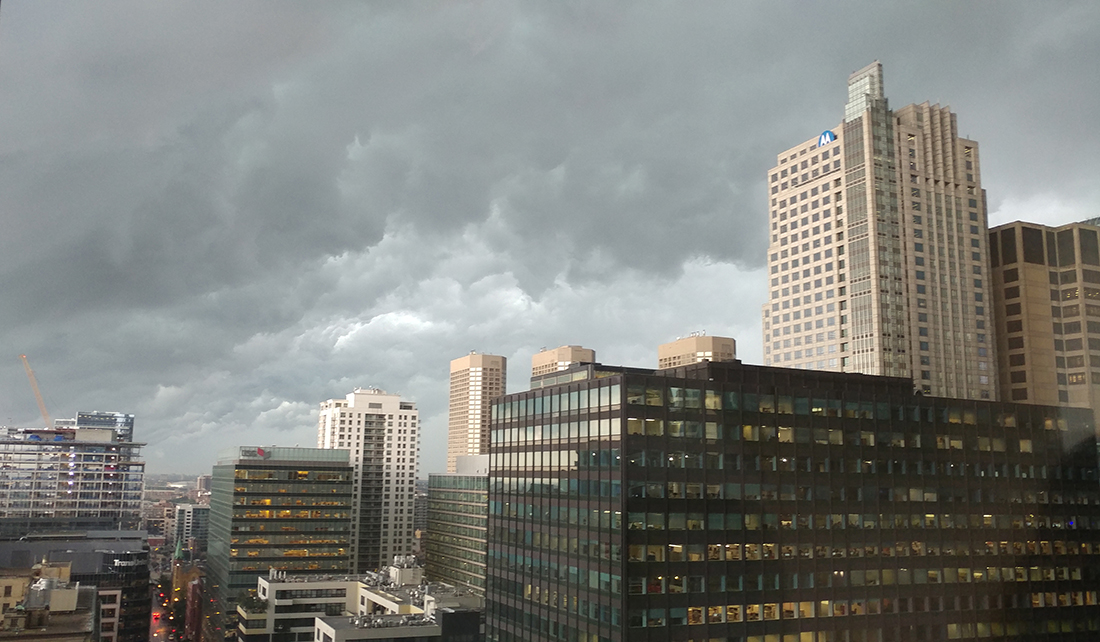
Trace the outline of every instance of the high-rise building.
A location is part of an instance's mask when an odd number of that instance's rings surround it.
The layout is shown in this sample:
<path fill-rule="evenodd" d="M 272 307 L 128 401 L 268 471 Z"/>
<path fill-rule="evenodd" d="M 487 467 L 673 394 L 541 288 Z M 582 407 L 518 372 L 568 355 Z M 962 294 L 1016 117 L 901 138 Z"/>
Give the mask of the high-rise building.
<path fill-rule="evenodd" d="M 680 338 L 675 341 L 659 345 L 658 350 L 658 368 L 662 369 L 682 366 L 703 361 L 732 361 L 736 359 L 736 343 L 733 338 L 712 336 L 693 332 L 689 336 Z"/>
<path fill-rule="evenodd" d="M 180 504 L 175 506 L 174 529 L 173 541 L 185 548 L 191 545 L 191 540 L 195 540 L 196 548 L 192 553 L 196 553 L 206 548 L 208 537 L 209 519 L 210 509 L 209 505 L 191 504 Z"/>
<path fill-rule="evenodd" d="M 410 555 L 413 551 L 413 527 L 415 487 L 419 456 L 419 422 L 416 404 L 375 388 L 357 388 L 343 399 L 330 399 L 321 403 L 318 424 L 318 448 L 347 448 L 354 471 L 353 505 L 352 510 L 354 551 L 351 568 L 353 573 L 374 570 L 392 562 L 394 555 Z"/>
<path fill-rule="evenodd" d="M 486 526 L 488 515 L 489 455 L 457 457 L 455 473 L 429 475 L 428 516 L 425 573 L 429 579 L 466 587 L 478 595 L 484 595 L 485 585 Z"/>
<path fill-rule="evenodd" d="M 595 351 L 579 346 L 567 345 L 552 349 L 544 349 L 532 356 L 532 379 L 549 373 L 564 370 L 576 363 L 590 363 L 595 362 Z"/>
<path fill-rule="evenodd" d="M 566 639 L 637 640 L 942 640 L 960 638 L 1095 640 L 1100 633 L 1100 492 L 1093 415 L 1086 409 L 915 396 L 909 379 L 710 362 L 663 370 L 578 365 L 576 381 L 505 396 L 494 403 L 490 463 L 487 575 L 487 639 L 493 642 L 537 642 Z"/>
<path fill-rule="evenodd" d="M 472 353 L 451 361 L 450 372 L 448 431 L 447 472 L 455 472 L 455 458 L 459 456 L 484 454 L 488 452 L 489 442 L 488 431 L 490 406 L 494 398 L 506 392 L 507 370 L 507 359 L 502 356 Z"/>
<path fill-rule="evenodd" d="M 257 578 L 272 569 L 284 571 L 289 575 L 348 572 L 351 558 L 353 474 L 347 450 L 255 446 L 235 448 L 222 454 L 213 468 L 207 564 L 209 592 L 218 605 L 216 613 L 233 614 L 238 593 L 255 587 Z M 216 624 L 226 631 L 226 621 Z"/>
<path fill-rule="evenodd" d="M 1044 404 L 1065 404 L 1100 409 L 1100 228 L 1092 221 L 1054 227 L 1022 222 L 1014 222 L 991 229 L 989 237 L 998 356 L 999 378 L 1002 398 Z"/>
<path fill-rule="evenodd" d="M 132 431 L 118 432 L 113 428 L 56 427 L 51 429 L 0 428 L 0 537 L 20 537 L 29 533 L 65 530 L 129 530 L 138 528 L 141 518 L 144 466 L 140 453 L 143 444 L 132 442 Z"/>
<path fill-rule="evenodd" d="M 986 207 L 976 142 L 959 137 L 956 116 L 950 109 L 925 103 L 891 111 L 884 93 L 881 63 L 876 62 L 851 75 L 843 123 L 781 153 L 768 175 L 770 244 L 768 251 L 769 301 L 762 307 L 765 364 L 797 368 L 908 377 L 926 394 L 975 399 L 996 399 L 998 390 L 991 315 Z"/>

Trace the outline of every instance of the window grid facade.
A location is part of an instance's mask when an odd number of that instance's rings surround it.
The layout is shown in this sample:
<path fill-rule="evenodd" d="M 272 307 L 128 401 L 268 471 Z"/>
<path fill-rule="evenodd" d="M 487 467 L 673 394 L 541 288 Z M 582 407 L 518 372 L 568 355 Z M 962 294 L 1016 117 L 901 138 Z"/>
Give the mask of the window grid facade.
<path fill-rule="evenodd" d="M 914 396 L 908 379 L 785 370 L 735 364 L 703 364 L 660 372 L 590 366 L 585 381 L 506 396 L 495 407 L 490 475 L 487 616 L 488 640 L 788 640 L 833 641 L 932 640 L 977 637 L 1073 640 L 1096 639 L 1100 625 L 1096 588 L 1100 575 L 1100 497 L 1093 418 L 1088 410 Z"/>
<path fill-rule="evenodd" d="M 428 523 L 427 527 L 425 573 L 430 580 L 468 587 L 475 594 L 484 595 L 485 581 L 486 531 L 488 504 L 488 475 L 434 474 L 429 477 L 429 491 L 427 499 Z"/>
<path fill-rule="evenodd" d="M 769 174 L 769 301 L 762 309 L 765 363 L 787 367 L 908 377 L 925 393 L 959 398 L 995 399 L 998 392 L 995 351 L 989 328 L 991 319 L 984 193 L 981 187 L 977 143 L 958 137 L 956 116 L 947 109 L 927 103 L 891 110 L 882 90 L 882 66 L 877 62 L 851 75 L 844 122 L 835 129 L 780 154 Z"/>
<path fill-rule="evenodd" d="M 989 233 L 999 360 L 998 364 L 1002 398 L 1028 402 L 1100 408 L 1100 236 L 1100 227 L 1089 221 L 1055 228 L 1022 222 L 1015 222 L 992 229 Z"/>
<path fill-rule="evenodd" d="M 507 378 L 507 360 L 503 356 L 472 353 L 451 361 L 450 368 L 447 468 L 448 473 L 456 473 L 456 457 L 487 454 L 489 446 L 489 435 L 488 431 L 491 403 L 497 397 L 505 393 Z"/>

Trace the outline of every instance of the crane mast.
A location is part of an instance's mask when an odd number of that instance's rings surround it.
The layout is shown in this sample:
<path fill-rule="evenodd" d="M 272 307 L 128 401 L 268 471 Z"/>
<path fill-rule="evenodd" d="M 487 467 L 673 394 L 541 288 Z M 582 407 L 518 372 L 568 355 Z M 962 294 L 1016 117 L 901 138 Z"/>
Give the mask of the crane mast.
<path fill-rule="evenodd" d="M 52 421 L 50 417 L 33 371 L 26 356 L 27 355 L 19 355 L 25 369 L 33 391 L 41 414 L 45 422 L 47 428 L 52 428 Z"/>

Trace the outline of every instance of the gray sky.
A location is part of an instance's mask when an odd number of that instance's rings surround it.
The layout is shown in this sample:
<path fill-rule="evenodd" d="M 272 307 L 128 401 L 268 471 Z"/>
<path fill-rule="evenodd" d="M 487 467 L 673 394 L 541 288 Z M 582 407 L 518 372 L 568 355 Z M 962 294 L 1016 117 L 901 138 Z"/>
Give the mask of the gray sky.
<path fill-rule="evenodd" d="M 993 224 L 1021 218 L 1056 224 L 1100 215 L 1099 3 L 1021 2 L 500 3 L 496 2 L 64 2 L 7 0 L 0 12 L 0 322 L 0 424 L 37 425 L 38 411 L 17 355 L 28 353 L 54 417 L 92 409 L 134 412 L 151 472 L 207 473 L 217 451 L 238 444 L 314 445 L 317 402 L 373 385 L 418 401 L 424 426 L 421 475 L 444 468 L 448 361 L 474 349 L 510 358 L 510 391 L 525 389 L 532 353 L 570 342 L 594 348 L 602 362 L 654 367 L 657 344 L 697 330 L 736 337 L 743 360 L 760 363 L 759 307 L 765 296 L 765 174 L 779 152 L 836 125 L 842 117 L 847 74 L 878 58 L 884 63 L 886 92 L 894 107 L 927 100 L 958 112 L 960 133 L 978 140 Z"/>

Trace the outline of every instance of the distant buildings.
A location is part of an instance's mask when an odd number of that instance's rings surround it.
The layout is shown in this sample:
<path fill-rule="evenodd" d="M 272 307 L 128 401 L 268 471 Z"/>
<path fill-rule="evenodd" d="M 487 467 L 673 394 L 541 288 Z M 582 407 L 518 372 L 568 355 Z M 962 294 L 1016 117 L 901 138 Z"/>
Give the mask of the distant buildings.
<path fill-rule="evenodd" d="M 716 362 L 736 360 L 736 343 L 734 338 L 711 336 L 700 333 L 693 333 L 688 336 L 669 343 L 661 344 L 658 348 L 658 368 L 662 369 L 682 366 L 707 360 Z"/>
<path fill-rule="evenodd" d="M 218 600 L 223 612 L 233 604 L 240 593 L 254 587 L 257 578 L 272 568 L 286 572 L 289 576 L 322 573 L 347 573 L 350 566 L 352 545 L 353 469 L 346 450 L 276 447 L 239 447 L 223 453 L 213 469 L 207 564 L 209 588 Z"/>
<path fill-rule="evenodd" d="M 145 462 L 141 458 L 141 443 L 132 442 L 132 415 L 97 414 L 128 418 L 128 424 L 122 427 L 113 424 L 96 427 L 64 426 L 47 429 L 13 428 L 0 429 L 0 537 L 18 537 L 34 532 L 48 532 L 60 530 L 99 530 L 136 529 L 141 521 L 141 504 Z M 80 413 L 86 421 L 89 413 Z"/>
<path fill-rule="evenodd" d="M 928 395 L 995 400 L 998 391 L 992 322 L 986 207 L 977 142 L 959 137 L 956 115 L 946 108 L 926 103 L 891 110 L 884 94 L 882 65 L 878 61 L 850 75 L 844 119 L 839 125 L 777 155 L 777 165 L 768 171 L 770 244 L 768 250 L 769 301 L 763 307 L 765 365 L 906 377 Z"/>
<path fill-rule="evenodd" d="M 1100 409 L 1100 227 L 1090 221 L 1053 227 L 1022 222 L 1014 222 L 991 229 L 989 235 L 998 356 L 999 377 L 1002 399 L 1045 404 L 1065 404 Z"/>
<path fill-rule="evenodd" d="M 489 443 L 488 432 L 490 404 L 494 398 L 505 393 L 507 378 L 507 359 L 502 356 L 472 353 L 450 362 L 450 381 L 448 427 L 447 472 L 455 472 L 455 458 L 459 456 L 484 454 L 488 452 Z"/>
<path fill-rule="evenodd" d="M 940 640 L 962 638 L 1093 640 L 1100 634 L 1100 603 L 1094 578 L 1100 577 L 1100 495 L 1094 418 L 1090 410 L 913 395 L 910 380 L 709 362 L 662 370 L 593 365 L 575 367 L 572 382 L 504 396 L 493 405 L 487 568 L 487 639 L 492 642 L 536 642 L 565 639 L 638 640 Z"/>
<path fill-rule="evenodd" d="M 407 555 L 413 553 L 415 485 L 419 458 L 419 415 L 414 403 L 377 389 L 357 388 L 343 399 L 330 399 L 321 403 L 318 424 L 318 447 L 326 449 L 347 449 L 353 469 L 352 537 L 354 544 L 350 570 L 354 573 L 377 569 L 392 562 L 394 555 Z"/>
<path fill-rule="evenodd" d="M 532 379 L 554 372 L 564 370 L 576 363 L 590 363 L 595 362 L 595 351 L 579 346 L 568 345 L 552 349 L 544 349 L 532 357 L 532 368 L 531 375 Z"/>
<path fill-rule="evenodd" d="M 429 480 L 425 573 L 429 579 L 466 587 L 478 595 L 485 595 L 485 560 L 487 541 L 489 466 L 489 455 L 463 456 L 456 459 L 456 473 L 430 475 Z"/>
<path fill-rule="evenodd" d="M 173 541 L 184 548 L 189 548 L 194 541 L 196 547 L 195 552 L 206 550 L 208 538 L 210 507 L 206 505 L 192 504 L 175 505 L 174 537 Z"/>

